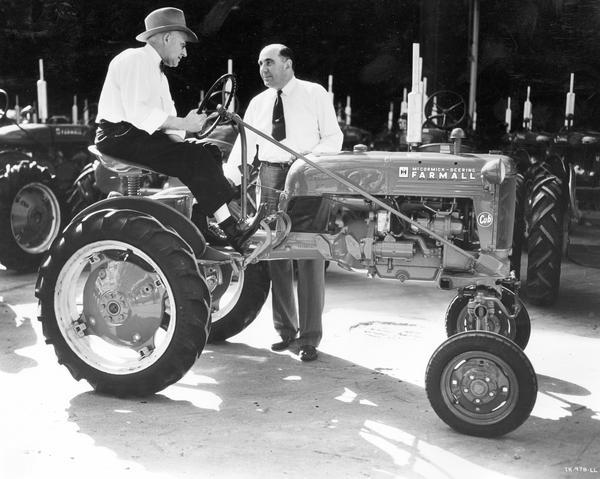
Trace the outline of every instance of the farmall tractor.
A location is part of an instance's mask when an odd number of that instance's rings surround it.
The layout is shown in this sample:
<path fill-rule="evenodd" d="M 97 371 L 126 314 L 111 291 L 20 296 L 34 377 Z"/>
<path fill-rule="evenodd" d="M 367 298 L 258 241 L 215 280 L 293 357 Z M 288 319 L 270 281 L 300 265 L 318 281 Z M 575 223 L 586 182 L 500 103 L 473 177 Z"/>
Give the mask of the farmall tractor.
<path fill-rule="evenodd" d="M 86 379 L 96 391 L 117 396 L 146 396 L 161 390 L 183 378 L 209 341 L 224 340 L 242 331 L 256 318 L 268 295 L 270 282 L 266 267 L 269 260 L 323 258 L 343 267 L 400 282 L 418 281 L 458 290 L 446 313 L 445 325 L 449 338 L 434 351 L 426 370 L 426 393 L 436 413 L 451 427 L 463 433 L 480 436 L 498 436 L 512 431 L 527 419 L 536 401 L 537 385 L 534 369 L 523 351 L 530 336 L 530 319 L 518 295 L 518 283 L 508 271 L 512 236 L 516 172 L 510 158 L 497 154 L 464 154 L 453 144 L 450 152 L 374 152 L 362 148 L 331 155 L 305 157 L 250 126 L 226 109 L 236 87 L 232 75 L 224 75 L 212 86 L 199 108 L 212 112 L 206 134 L 222 121 L 233 121 L 239 129 L 244 151 L 246 128 L 264 137 L 298 158 L 290 170 L 277 213 L 262 220 L 260 231 L 251 239 L 255 247 L 245 257 L 226 247 L 208 244 L 190 218 L 193 198 L 187 188 L 170 188 L 150 196 L 137 196 L 135 186 L 146 167 L 99 154 L 102 164 L 128 179 L 131 196 L 114 195 L 90 206 L 74 217 L 54 242 L 40 268 L 36 289 L 44 337 L 76 380 Z M 246 214 L 245 195 L 241 195 L 241 211 Z"/>
<path fill-rule="evenodd" d="M 91 157 L 87 148 L 93 141 L 94 129 L 92 125 L 65 123 L 69 119 L 55 117 L 44 123 L 31 122 L 8 118 L 8 94 L 0 89 L 0 98 L 4 104 L 1 115 L 0 128 L 0 263 L 6 268 L 21 272 L 36 270 L 42 258 L 70 216 L 68 204 L 73 181 Z M 25 108 L 21 114 L 28 114 Z"/>
<path fill-rule="evenodd" d="M 597 197 L 600 169 L 600 132 L 580 131 L 573 129 L 575 97 L 573 90 L 573 75 L 571 75 L 571 86 L 566 98 L 564 127 L 557 133 L 533 130 L 531 123 L 531 103 L 528 95 L 524 105 L 523 129 L 507 134 L 508 153 L 514 158 L 518 171 L 518 188 L 515 230 L 515 244 L 518 249 L 521 244 L 526 245 L 527 257 L 527 277 L 525 285 L 527 300 L 533 304 L 547 306 L 553 304 L 559 296 L 559 291 L 562 260 L 569 253 L 571 229 L 582 221 L 586 213 L 593 214 L 600 209 L 600 202 Z M 513 268 L 519 273 L 519 264 L 517 260 Z M 507 121 L 507 131 L 511 122 Z"/>

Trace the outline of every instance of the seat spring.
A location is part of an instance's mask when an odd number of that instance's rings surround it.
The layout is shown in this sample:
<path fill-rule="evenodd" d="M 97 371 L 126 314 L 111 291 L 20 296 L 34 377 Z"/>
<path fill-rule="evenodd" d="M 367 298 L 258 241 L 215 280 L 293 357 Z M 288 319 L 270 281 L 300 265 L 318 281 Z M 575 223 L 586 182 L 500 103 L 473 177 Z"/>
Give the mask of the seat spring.
<path fill-rule="evenodd" d="M 127 195 L 130 196 L 138 196 L 141 184 L 141 176 L 135 175 L 137 176 L 128 176 L 127 179 Z"/>

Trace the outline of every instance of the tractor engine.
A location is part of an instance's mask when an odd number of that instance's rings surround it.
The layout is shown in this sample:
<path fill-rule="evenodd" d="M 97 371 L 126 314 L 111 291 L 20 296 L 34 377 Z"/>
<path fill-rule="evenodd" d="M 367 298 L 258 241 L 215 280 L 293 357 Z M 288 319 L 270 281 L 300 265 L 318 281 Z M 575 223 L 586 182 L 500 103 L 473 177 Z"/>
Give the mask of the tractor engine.
<path fill-rule="evenodd" d="M 333 224 L 328 225 L 335 238 L 332 259 L 350 268 L 367 267 L 371 273 L 378 276 L 402 280 L 411 279 L 432 280 L 441 266 L 443 257 L 443 247 L 440 243 L 422 232 L 421 226 L 448 240 L 453 242 L 468 250 L 477 248 L 477 237 L 472 224 L 472 202 L 465 199 L 432 198 L 408 196 L 386 197 L 385 202 L 415 222 L 406 221 L 365 199 L 354 197 L 332 197 L 331 201 L 336 204 L 332 212 Z M 407 266 L 413 270 L 408 272 Z"/>

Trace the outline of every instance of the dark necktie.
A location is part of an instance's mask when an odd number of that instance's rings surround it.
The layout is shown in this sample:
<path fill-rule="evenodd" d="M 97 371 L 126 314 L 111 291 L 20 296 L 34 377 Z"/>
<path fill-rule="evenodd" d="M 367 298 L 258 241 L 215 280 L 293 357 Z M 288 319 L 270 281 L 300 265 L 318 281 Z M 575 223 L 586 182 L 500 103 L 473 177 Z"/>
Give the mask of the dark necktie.
<path fill-rule="evenodd" d="M 277 98 L 275 102 L 273 110 L 272 123 L 272 135 L 274 139 L 279 141 L 283 140 L 286 136 L 285 127 L 285 122 L 282 99 L 281 98 L 282 91 L 278 89 L 277 94 Z"/>

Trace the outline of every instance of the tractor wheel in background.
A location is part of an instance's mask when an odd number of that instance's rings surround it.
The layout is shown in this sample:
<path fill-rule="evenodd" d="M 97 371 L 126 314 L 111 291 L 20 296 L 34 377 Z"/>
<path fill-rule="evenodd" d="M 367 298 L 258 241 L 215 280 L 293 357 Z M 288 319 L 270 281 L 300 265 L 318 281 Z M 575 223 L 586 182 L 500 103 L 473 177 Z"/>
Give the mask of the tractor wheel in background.
<path fill-rule="evenodd" d="M 551 175 L 540 169 L 531 181 L 530 199 L 530 211 L 528 241 L 528 257 L 527 278 L 525 291 L 528 301 L 535 305 L 546 306 L 553 304 L 558 297 L 563 247 L 564 214 L 566 206 L 563 182 L 557 176 Z"/>
<path fill-rule="evenodd" d="M 531 330 L 531 324 L 529 315 L 524 305 L 519 298 L 518 303 L 520 308 L 519 312 L 515 319 L 508 318 L 498 307 L 494 307 L 494 314 L 490 314 L 487 320 L 489 331 L 499 334 L 510 339 L 516 343 L 521 349 L 525 349 L 529 341 Z M 446 332 L 448 337 L 464 331 L 475 331 L 475 318 L 469 318 L 467 306 L 471 298 L 470 295 L 459 294 L 452 301 L 447 309 L 445 321 Z M 501 301 L 510 314 L 514 314 L 514 308 L 515 294 L 507 288 L 503 286 Z"/>
<path fill-rule="evenodd" d="M 16 164 L 9 164 L 0 178 L 0 261 L 6 268 L 20 272 L 28 272 L 37 269 L 42 258 L 61 230 L 62 220 L 61 204 L 58 197 L 55 178 L 46 167 L 42 167 L 33 161 L 23 161 Z"/>
<path fill-rule="evenodd" d="M 427 395 L 433 409 L 444 422 L 457 431 L 469 435 L 483 437 L 497 437 L 508 433 L 519 427 L 529 416 L 536 402 L 537 390 L 537 380 L 535 372 L 528 358 L 518 346 L 508 339 L 495 333 L 479 331 L 468 331 L 453 336 L 440 345 L 431 357 L 427 366 L 425 382 Z"/>
<path fill-rule="evenodd" d="M 270 275 L 267 261 L 250 264 L 244 269 L 233 263 L 207 264 L 202 267 L 208 284 L 212 292 L 212 322 L 209 338 L 209 342 L 217 342 L 226 340 L 242 331 L 256 319 L 269 294 L 270 286 Z"/>
<path fill-rule="evenodd" d="M 120 397 L 150 395 L 178 381 L 192 366 L 206 344 L 210 322 L 210 294 L 191 248 L 175 233 L 150 216 L 135 211 L 109 209 L 96 211 L 69 225 L 54 244 L 40 270 L 35 290 L 40 303 L 40 317 L 46 342 L 53 345 L 59 363 L 65 366 L 76 380 L 86 379 L 96 391 Z"/>
<path fill-rule="evenodd" d="M 515 215 L 513 231 L 512 252 L 510 258 L 510 270 L 515 272 L 516 277 L 520 279 L 521 262 L 521 258 L 523 250 L 523 246 L 526 239 L 526 223 L 525 214 L 526 210 L 525 205 L 527 195 L 526 194 L 526 186 L 524 176 L 520 173 L 516 175 Z"/>
<path fill-rule="evenodd" d="M 67 192 L 66 197 L 66 206 L 68 210 L 69 218 L 72 218 L 87 207 L 107 197 L 97 186 L 95 174 L 96 166 L 96 161 L 86 165 L 82 170 L 77 178 Z"/>

